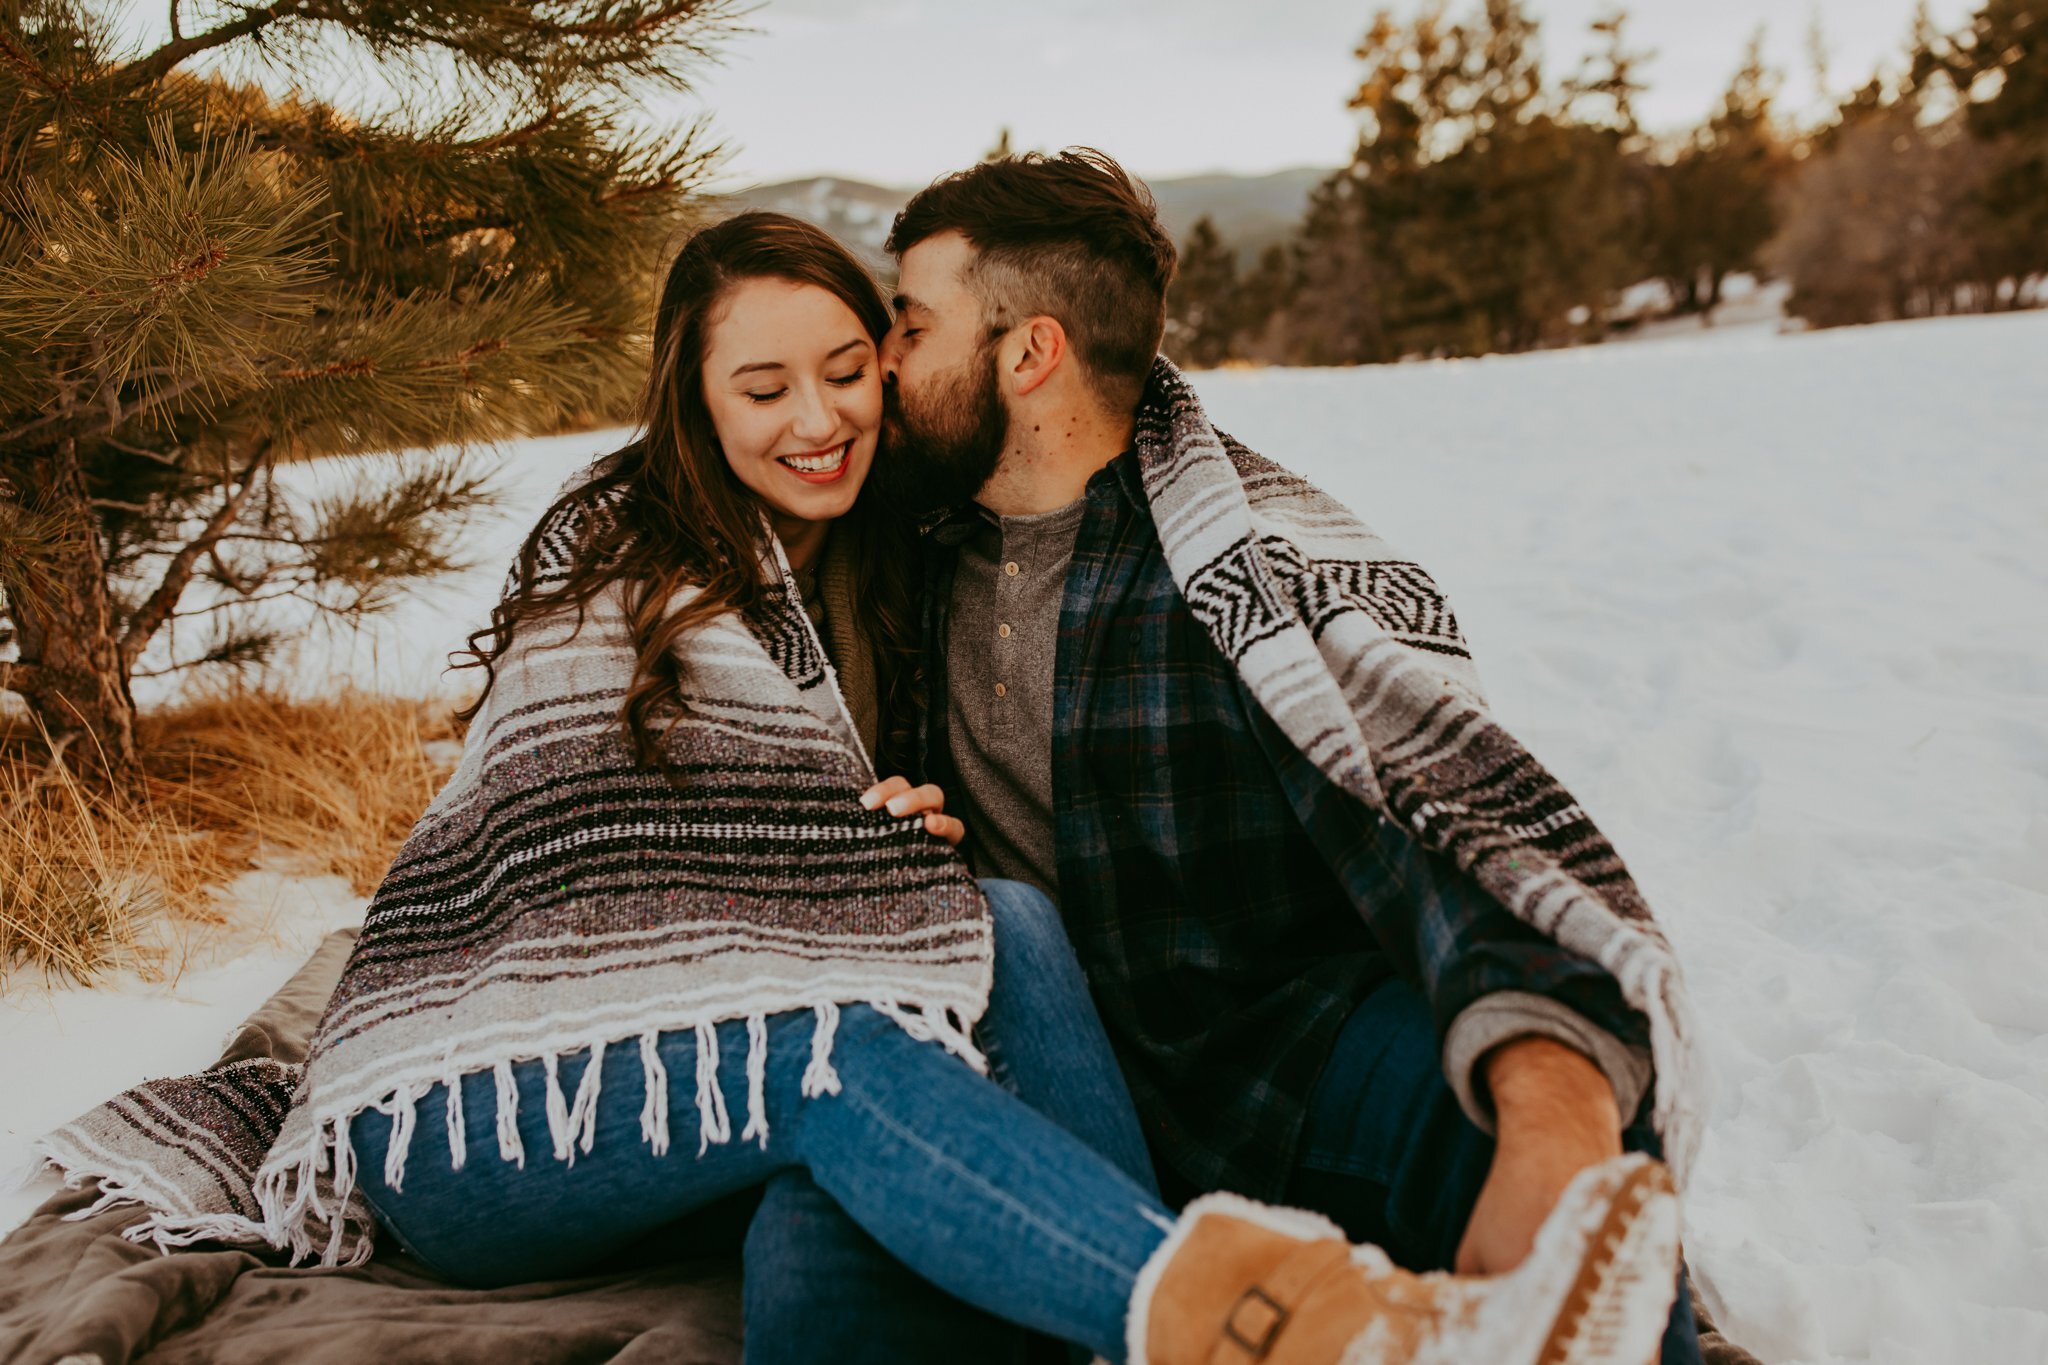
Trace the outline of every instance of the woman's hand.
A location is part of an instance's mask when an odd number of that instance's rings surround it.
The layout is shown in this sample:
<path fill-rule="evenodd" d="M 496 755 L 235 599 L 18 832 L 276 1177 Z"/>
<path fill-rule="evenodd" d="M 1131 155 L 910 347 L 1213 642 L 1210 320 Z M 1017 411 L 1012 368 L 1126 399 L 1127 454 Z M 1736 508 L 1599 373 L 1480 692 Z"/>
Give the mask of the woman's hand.
<path fill-rule="evenodd" d="M 964 824 L 958 819 L 943 813 L 945 797 L 941 789 L 933 784 L 912 787 L 905 777 L 897 776 L 886 779 L 862 794 L 861 805 L 870 810 L 885 807 L 891 815 L 905 817 L 922 813 L 924 826 L 927 832 L 957 847 L 964 836 Z"/>

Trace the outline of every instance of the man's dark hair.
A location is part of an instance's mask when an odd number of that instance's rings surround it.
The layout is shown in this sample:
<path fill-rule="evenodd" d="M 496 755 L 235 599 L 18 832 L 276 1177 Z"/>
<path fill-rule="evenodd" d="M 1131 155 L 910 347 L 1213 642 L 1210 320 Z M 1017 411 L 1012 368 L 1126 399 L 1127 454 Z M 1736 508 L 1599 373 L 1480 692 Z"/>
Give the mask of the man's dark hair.
<path fill-rule="evenodd" d="M 943 177 L 913 197 L 895 219 L 885 248 L 898 257 L 917 243 L 947 231 L 959 231 L 977 252 L 967 285 L 981 299 L 992 336 L 1034 316 L 1052 316 L 1063 325 L 1103 399 L 1116 407 L 1135 407 L 1163 338 L 1167 291 L 1178 261 L 1174 244 L 1159 222 L 1151 193 L 1105 153 L 1089 148 L 1070 148 L 1052 156 L 1036 153 L 1004 157 Z"/>

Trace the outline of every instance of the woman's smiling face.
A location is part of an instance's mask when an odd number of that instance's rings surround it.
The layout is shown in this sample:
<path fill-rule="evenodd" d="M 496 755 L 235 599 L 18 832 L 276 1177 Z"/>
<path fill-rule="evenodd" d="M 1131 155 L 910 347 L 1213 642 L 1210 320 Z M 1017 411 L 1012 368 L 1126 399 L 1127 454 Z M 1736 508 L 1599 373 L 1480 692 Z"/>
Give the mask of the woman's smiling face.
<path fill-rule="evenodd" d="M 874 458 L 882 410 L 882 387 L 873 341 L 852 308 L 824 288 L 777 279 L 754 279 L 738 283 L 722 301 L 707 333 L 702 374 L 707 408 L 727 462 L 741 482 L 761 498 L 786 545 L 805 530 L 801 523 L 826 523 L 850 511 Z"/>

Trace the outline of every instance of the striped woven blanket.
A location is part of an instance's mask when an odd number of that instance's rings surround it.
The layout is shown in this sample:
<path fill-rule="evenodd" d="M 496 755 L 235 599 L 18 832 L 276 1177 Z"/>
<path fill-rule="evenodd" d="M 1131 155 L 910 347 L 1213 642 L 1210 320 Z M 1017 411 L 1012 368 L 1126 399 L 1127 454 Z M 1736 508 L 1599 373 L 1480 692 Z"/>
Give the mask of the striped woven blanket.
<path fill-rule="evenodd" d="M 1683 1181 L 1697 1152 L 1704 1121 L 1703 1082 L 1687 996 L 1674 954 L 1618 854 L 1567 790 L 1490 716 L 1453 613 L 1425 571 L 1398 556 L 1340 503 L 1214 428 L 1179 371 L 1162 358 L 1156 364 L 1139 411 L 1135 442 L 1140 470 L 1169 569 L 1195 615 L 1282 732 L 1335 784 L 1371 804 L 1465 869 L 1512 913 L 1562 946 L 1601 964 L 1617 979 L 1626 1000 L 1649 1019 L 1656 1076 L 1654 1115 L 1668 1162 Z"/>
<path fill-rule="evenodd" d="M 459 1165 L 469 1123 L 495 1124 L 500 1158 L 523 1164 L 511 1063 L 539 1057 L 546 1065 L 552 1158 L 569 1161 L 593 1147 L 600 1056 L 609 1046 L 638 1045 L 648 1085 L 641 1138 L 666 1151 L 669 1085 L 695 1086 L 702 1143 L 732 1141 L 732 1121 L 717 1083 L 716 1023 L 809 1007 L 820 1015 L 804 1092 L 837 1092 L 830 1051 L 839 1004 L 873 1003 L 910 1031 L 981 1065 L 969 1032 L 986 1007 L 993 947 L 985 902 L 964 865 L 920 823 L 862 809 L 857 796 L 876 780 L 778 547 L 769 536 L 770 606 L 757 621 L 720 618 L 685 641 L 684 708 L 663 741 L 681 785 L 636 762 L 619 717 L 636 656 L 617 591 L 585 613 L 515 638 L 469 731 L 457 770 L 417 823 L 371 902 L 363 931 L 301 1067 L 258 1060 L 135 1087 L 45 1138 L 39 1148 L 75 1184 L 97 1180 L 104 1205 L 141 1199 L 154 1214 L 125 1235 L 167 1248 L 205 1240 L 268 1246 L 327 1265 L 358 1264 L 371 1254 L 372 1217 L 355 1188 L 349 1121 L 371 1107 L 394 1116 L 386 1180 L 402 1180 L 417 1100 L 436 1084 L 449 1088 L 447 1149 Z M 667 1077 L 654 1043 L 667 1030 L 695 1030 L 699 1050 L 694 1078 Z M 481 1070 L 497 1075 L 496 1115 L 464 1115 L 457 1077 Z M 559 574 L 579 535 L 573 515 L 543 536 L 540 578 Z M 555 1085 L 556 1060 L 584 1048 L 593 1055 L 574 1096 Z M 757 1080 L 738 1140 L 767 1136 Z"/>

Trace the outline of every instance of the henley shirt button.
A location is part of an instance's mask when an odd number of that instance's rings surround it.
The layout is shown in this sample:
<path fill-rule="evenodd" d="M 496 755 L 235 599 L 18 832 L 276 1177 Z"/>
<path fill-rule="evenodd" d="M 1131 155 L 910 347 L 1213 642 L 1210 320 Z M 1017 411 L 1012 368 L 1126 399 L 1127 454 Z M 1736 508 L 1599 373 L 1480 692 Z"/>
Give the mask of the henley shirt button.
<path fill-rule="evenodd" d="M 1011 627 L 1006 623 L 998 625 L 998 636 L 1004 638 L 1008 638 L 1011 634 Z"/>
<path fill-rule="evenodd" d="M 1020 567 L 1017 562 L 1011 561 L 1004 564 L 1004 573 L 1008 576 L 1016 576 L 1020 571 Z"/>
<path fill-rule="evenodd" d="M 999 698 L 1006 696 L 1007 690 L 1005 683 L 999 682 L 995 684 L 995 693 Z"/>

